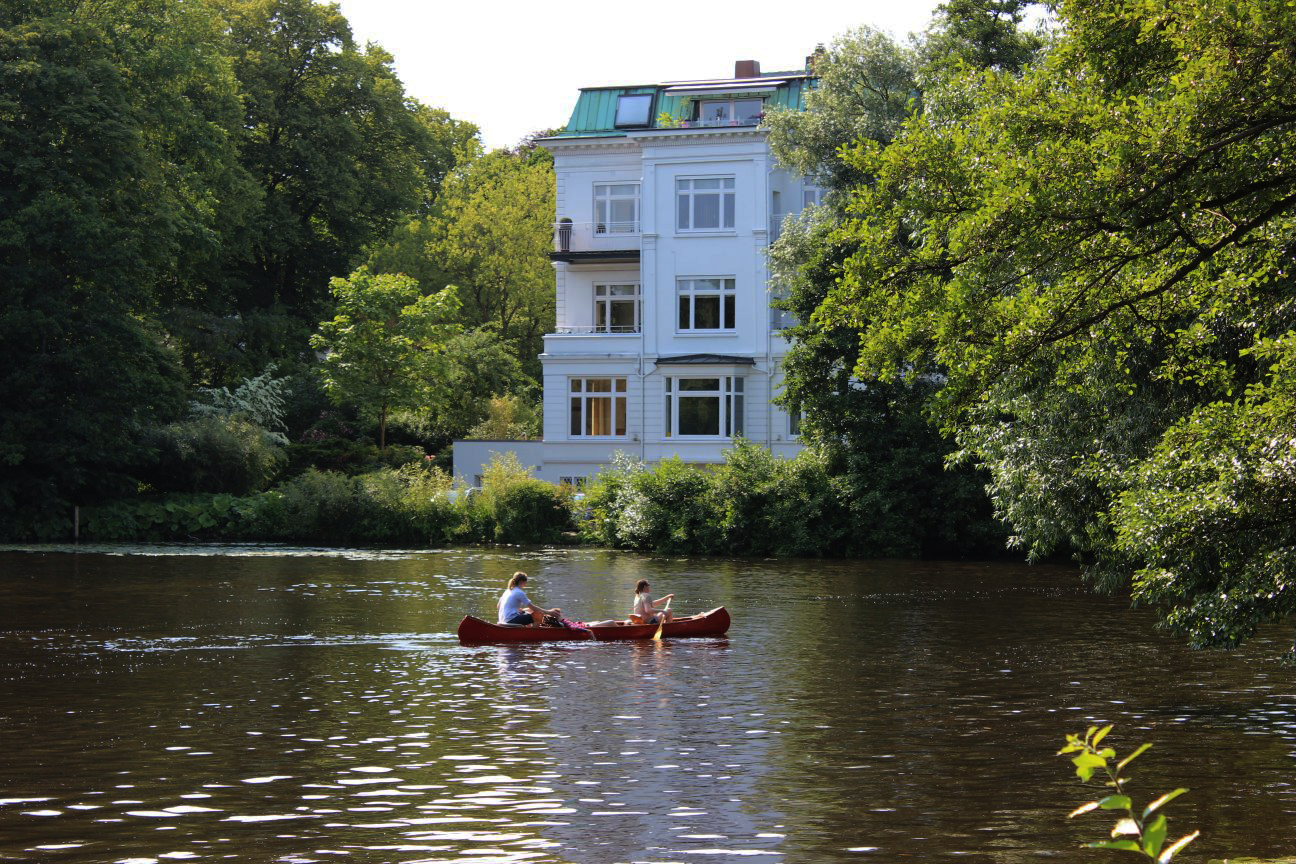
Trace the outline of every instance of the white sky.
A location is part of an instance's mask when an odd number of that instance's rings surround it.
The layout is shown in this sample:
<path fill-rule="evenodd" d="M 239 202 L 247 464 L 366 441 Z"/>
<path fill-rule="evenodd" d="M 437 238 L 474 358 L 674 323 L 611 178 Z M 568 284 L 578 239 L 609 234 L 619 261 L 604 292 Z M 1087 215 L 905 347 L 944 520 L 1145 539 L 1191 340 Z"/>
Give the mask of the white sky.
<path fill-rule="evenodd" d="M 447 110 L 454 118 L 478 124 L 487 149 L 512 146 L 531 132 L 566 125 L 581 87 L 733 76 L 736 59 L 758 60 L 763 71 L 798 70 L 818 43 L 830 44 L 837 36 L 864 23 L 901 37 L 925 29 L 939 0 L 754 0 L 720 3 L 709 0 L 652 0 L 646 3 L 620 2 L 594 3 L 535 0 L 339 0 L 359 42 L 376 41 L 395 57 L 396 70 L 408 93 L 425 104 Z"/>

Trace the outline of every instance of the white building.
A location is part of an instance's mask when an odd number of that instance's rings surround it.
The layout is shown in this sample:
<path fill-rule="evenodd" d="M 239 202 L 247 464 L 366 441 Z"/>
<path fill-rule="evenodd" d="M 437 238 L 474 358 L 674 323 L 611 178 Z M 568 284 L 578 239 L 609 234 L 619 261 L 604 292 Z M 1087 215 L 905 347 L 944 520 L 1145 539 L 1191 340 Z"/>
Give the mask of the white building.
<path fill-rule="evenodd" d="M 771 401 L 781 388 L 782 316 L 770 306 L 766 251 L 785 215 L 817 200 L 819 191 L 775 164 L 759 120 L 768 106 L 801 109 L 811 79 L 806 71 L 762 74 L 755 61 L 738 61 L 733 79 L 583 89 L 566 130 L 540 142 L 554 155 L 557 190 L 554 265 L 556 275 L 557 327 L 543 342 L 544 440 L 535 442 L 456 441 L 454 447 L 455 475 L 473 485 L 493 453 L 511 450 L 542 479 L 579 485 L 605 467 L 619 450 L 650 463 L 674 456 L 693 464 L 719 463 L 736 435 L 789 457 L 799 450 L 795 420 Z"/>

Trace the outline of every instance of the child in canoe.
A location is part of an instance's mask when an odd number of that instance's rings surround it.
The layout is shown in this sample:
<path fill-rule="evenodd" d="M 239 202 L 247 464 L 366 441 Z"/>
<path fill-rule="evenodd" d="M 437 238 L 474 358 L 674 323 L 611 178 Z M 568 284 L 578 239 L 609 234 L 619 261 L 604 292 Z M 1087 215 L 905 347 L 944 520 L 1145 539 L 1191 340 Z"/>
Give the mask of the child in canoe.
<path fill-rule="evenodd" d="M 674 594 L 668 594 L 657 600 L 653 600 L 648 592 L 650 587 L 649 581 L 640 579 L 636 585 L 633 610 L 630 616 L 631 621 L 638 624 L 656 624 L 661 623 L 663 616 L 666 622 L 673 620 L 674 614 L 669 608 L 659 613 L 656 607 L 669 602 L 673 598 Z"/>

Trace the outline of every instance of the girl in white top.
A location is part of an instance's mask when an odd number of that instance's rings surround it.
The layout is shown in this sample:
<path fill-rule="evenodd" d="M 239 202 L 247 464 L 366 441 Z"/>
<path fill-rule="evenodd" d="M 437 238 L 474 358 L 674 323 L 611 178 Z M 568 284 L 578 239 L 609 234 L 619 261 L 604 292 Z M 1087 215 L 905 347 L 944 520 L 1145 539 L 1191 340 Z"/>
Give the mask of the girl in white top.
<path fill-rule="evenodd" d="M 630 617 L 634 623 L 645 624 L 659 624 L 663 615 L 666 621 L 672 621 L 674 613 L 668 609 L 658 613 L 656 607 L 669 601 L 674 595 L 668 594 L 659 599 L 654 601 L 648 593 L 650 585 L 647 580 L 639 580 L 636 586 L 633 611 Z"/>
<path fill-rule="evenodd" d="M 557 616 L 561 614 L 561 609 L 557 608 L 547 610 L 532 603 L 523 590 L 528 578 L 525 573 L 518 571 L 510 580 L 506 589 L 497 602 L 498 612 L 498 624 L 517 624 L 535 626 L 542 626 L 545 614 Z"/>

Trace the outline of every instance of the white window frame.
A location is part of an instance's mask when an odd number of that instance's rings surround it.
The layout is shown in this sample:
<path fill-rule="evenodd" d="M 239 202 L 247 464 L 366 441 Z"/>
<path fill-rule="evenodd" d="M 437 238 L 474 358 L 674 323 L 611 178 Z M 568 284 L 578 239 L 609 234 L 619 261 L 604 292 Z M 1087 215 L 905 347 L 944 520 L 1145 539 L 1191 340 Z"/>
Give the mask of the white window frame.
<path fill-rule="evenodd" d="M 598 333 L 641 333 L 641 288 L 638 282 L 628 283 L 598 283 L 594 285 L 594 330 Z M 612 305 L 627 302 L 634 306 L 632 330 L 613 329 L 612 320 Z M 633 294 L 612 294 L 614 288 L 633 288 Z M 601 311 L 604 323 L 599 324 Z"/>
<path fill-rule="evenodd" d="M 705 176 L 677 177 L 675 185 L 676 215 L 676 228 L 678 233 L 706 233 L 729 232 L 735 230 L 736 214 L 736 179 L 734 175 L 709 175 Z M 699 198 L 716 197 L 717 225 L 697 227 L 697 215 Z M 697 186 L 698 182 L 708 184 L 712 182 L 719 184 L 714 188 Z"/>
<path fill-rule="evenodd" d="M 701 334 L 734 333 L 737 329 L 737 301 L 736 278 L 732 276 L 693 276 L 677 278 L 675 322 L 677 334 Z M 697 327 L 697 299 L 717 297 L 719 327 Z M 681 320 L 681 306 L 687 302 L 687 320 Z"/>
<path fill-rule="evenodd" d="M 666 438 L 693 440 L 727 440 L 743 434 L 745 426 L 745 416 L 744 377 L 737 375 L 685 375 L 665 377 L 664 434 Z M 704 399 L 716 401 L 718 413 L 717 422 L 718 434 L 706 433 L 681 433 L 679 427 L 681 402 L 687 399 Z M 705 382 L 715 382 L 715 386 L 707 389 L 681 389 L 681 382 L 689 382 L 694 385 Z"/>
<path fill-rule="evenodd" d="M 737 95 L 725 98 L 708 99 L 700 98 L 695 101 L 690 125 L 702 127 L 735 126 L 742 126 L 758 125 L 764 113 L 765 97 Z M 757 114 L 755 122 L 740 123 L 737 113 L 737 103 L 756 102 L 760 104 L 760 110 Z M 724 117 L 707 117 L 707 112 L 724 105 Z"/>
<path fill-rule="evenodd" d="M 568 378 L 568 434 L 570 438 L 589 439 L 602 439 L 625 438 L 628 434 L 627 378 L 608 376 L 579 376 Z M 597 402 L 606 402 L 606 417 L 610 431 L 606 433 L 596 433 L 593 431 L 597 417 L 603 413 L 594 411 Z M 608 382 L 608 389 L 593 389 L 592 382 Z M 618 419 L 621 423 L 618 432 Z"/>
<path fill-rule="evenodd" d="M 641 204 L 641 185 L 638 181 L 624 182 L 607 181 L 593 184 L 593 197 L 594 233 L 597 237 L 612 234 L 639 234 L 641 230 L 640 224 Z M 614 203 L 633 201 L 633 215 L 630 221 L 615 221 L 611 219 Z M 613 187 L 633 187 L 633 193 L 613 193 Z"/>

